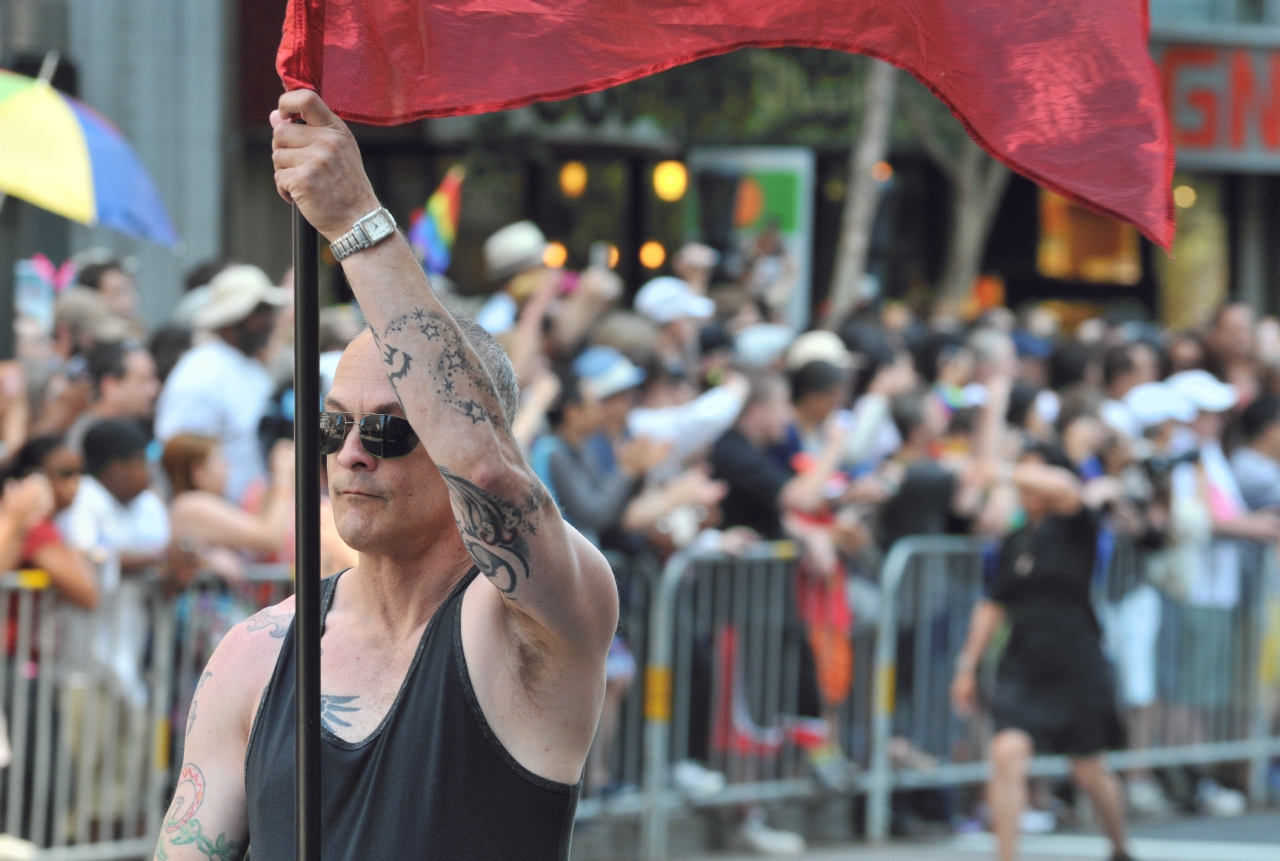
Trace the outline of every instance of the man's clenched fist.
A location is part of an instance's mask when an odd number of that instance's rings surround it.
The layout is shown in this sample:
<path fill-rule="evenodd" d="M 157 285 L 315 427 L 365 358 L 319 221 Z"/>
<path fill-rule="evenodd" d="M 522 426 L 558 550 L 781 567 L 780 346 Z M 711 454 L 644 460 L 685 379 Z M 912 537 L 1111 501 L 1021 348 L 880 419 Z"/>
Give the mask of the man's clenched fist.
<path fill-rule="evenodd" d="M 333 241 L 351 229 L 355 221 L 376 209 L 379 204 L 363 168 L 358 146 L 346 124 L 331 111 L 313 90 L 295 90 L 281 95 L 277 110 L 271 114 L 273 159 L 277 189 L 283 198 L 298 205 L 303 216 L 329 241 Z"/>

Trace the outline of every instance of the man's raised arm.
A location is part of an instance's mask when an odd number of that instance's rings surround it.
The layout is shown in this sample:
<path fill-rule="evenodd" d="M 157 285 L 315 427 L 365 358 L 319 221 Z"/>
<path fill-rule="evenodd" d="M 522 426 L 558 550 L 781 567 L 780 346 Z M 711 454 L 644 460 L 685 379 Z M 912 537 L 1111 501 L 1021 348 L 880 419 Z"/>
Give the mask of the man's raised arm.
<path fill-rule="evenodd" d="M 616 593 L 605 559 L 562 521 L 558 509 L 528 465 L 509 429 L 493 380 L 447 310 L 435 296 L 406 239 L 398 233 L 343 260 L 344 272 L 370 325 L 389 378 L 409 420 L 448 485 L 455 519 L 467 549 L 482 572 L 515 606 L 561 638 L 594 651 L 608 643 L 616 617 Z M 274 122 L 273 153 L 278 188 L 330 242 L 350 231 L 355 222 L 380 206 L 362 167 L 358 147 L 349 130 L 313 92 L 301 90 L 282 95 Z"/>

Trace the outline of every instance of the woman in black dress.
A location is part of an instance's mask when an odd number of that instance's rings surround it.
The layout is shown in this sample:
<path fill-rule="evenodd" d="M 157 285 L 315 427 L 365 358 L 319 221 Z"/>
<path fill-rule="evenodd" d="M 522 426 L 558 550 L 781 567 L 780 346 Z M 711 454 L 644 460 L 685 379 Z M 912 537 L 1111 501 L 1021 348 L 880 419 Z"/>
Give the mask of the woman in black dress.
<path fill-rule="evenodd" d="M 1073 780 L 1088 796 L 1112 844 L 1115 859 L 1126 859 L 1124 806 L 1119 784 L 1100 755 L 1123 744 L 1110 669 L 1102 650 L 1100 630 L 1089 600 L 1097 542 L 1096 515 L 1082 504 L 1081 483 L 1058 452 L 1031 448 L 1006 476 L 1017 487 L 1027 522 L 1003 540 L 996 579 L 974 609 L 966 643 L 958 659 L 952 690 L 952 704 L 963 717 L 973 713 L 976 689 L 975 670 L 993 633 L 1006 618 L 1012 630 L 997 671 L 997 684 L 991 704 L 996 732 L 990 747 L 992 771 L 987 790 L 1000 861 L 1013 861 L 1021 815 L 1026 803 L 1027 765 L 1035 752 L 1071 756 Z"/>

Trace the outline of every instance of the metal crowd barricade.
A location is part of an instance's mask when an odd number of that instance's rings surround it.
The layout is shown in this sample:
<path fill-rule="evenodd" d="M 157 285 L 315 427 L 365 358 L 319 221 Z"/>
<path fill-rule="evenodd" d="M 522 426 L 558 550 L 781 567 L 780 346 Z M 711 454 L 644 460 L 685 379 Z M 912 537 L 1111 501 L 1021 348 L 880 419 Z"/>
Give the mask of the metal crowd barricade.
<path fill-rule="evenodd" d="M 667 820 L 671 810 L 689 802 L 669 786 L 673 765 L 690 759 L 727 777 L 726 789 L 692 803 L 711 806 L 812 796 L 817 790 L 808 770 L 806 749 L 828 741 L 817 690 L 802 686 L 807 634 L 799 618 L 795 592 L 796 548 L 790 541 L 763 545 L 756 553 L 741 557 L 676 555 L 667 562 L 651 603 L 648 662 L 645 673 L 645 759 L 642 840 L 645 858 L 667 858 Z M 856 677 L 854 691 L 845 707 L 845 716 L 858 724 L 856 709 L 869 703 L 869 685 L 863 685 L 860 697 Z"/>
<path fill-rule="evenodd" d="M 175 729 L 172 764 L 175 777 L 182 764 L 184 733 L 191 703 L 199 684 L 205 666 L 215 647 L 230 628 L 257 612 L 283 600 L 293 592 L 291 565 L 281 563 L 247 565 L 241 582 L 230 583 L 214 578 L 204 578 L 178 596 L 173 607 L 177 636 L 172 677 L 173 688 L 171 712 L 172 724 Z"/>
<path fill-rule="evenodd" d="M 44 571 L 23 571 L 0 576 L 0 602 L 5 634 L 0 662 L 0 706 L 7 724 L 12 761 L 0 771 L 0 831 L 35 843 L 41 859 L 85 861 L 150 857 L 172 789 L 174 752 L 178 763 L 189 693 L 209 653 L 232 623 L 287 595 L 291 583 L 287 566 L 250 566 L 244 583 L 231 588 L 207 581 L 174 598 L 144 578 L 127 578 L 118 590 L 100 596 L 97 608 L 89 612 L 59 601 Z"/>
<path fill-rule="evenodd" d="M 890 796 L 895 790 L 973 784 L 987 779 L 985 756 L 991 723 L 985 714 L 964 723 L 952 714 L 948 691 L 956 657 L 967 633 L 969 613 L 982 588 L 982 545 L 972 539 L 928 536 L 903 539 L 893 547 L 884 564 L 881 579 L 884 605 L 877 637 L 875 711 L 872 764 L 868 782 L 867 837 L 877 842 L 888 834 Z M 1203 607 L 1161 592 L 1156 596 L 1158 636 L 1154 662 L 1140 671 L 1154 673 L 1155 698 L 1148 708 L 1149 738 L 1130 738 L 1130 748 L 1106 756 L 1117 770 L 1246 761 L 1251 763 L 1249 789 L 1254 801 L 1264 800 L 1267 762 L 1280 753 L 1280 739 L 1273 729 L 1278 631 L 1268 629 L 1268 611 L 1280 596 L 1274 552 L 1240 541 L 1239 598 L 1231 606 Z M 1031 762 L 1031 775 L 1064 776 L 1070 769 L 1064 757 L 1038 756 Z M 913 764 L 893 763 L 895 745 L 923 754 Z M 990 692 L 994 660 L 985 665 L 984 689 Z M 1149 610 L 1141 623 L 1154 622 Z"/>
<path fill-rule="evenodd" d="M 605 816 L 635 816 L 641 808 L 640 788 L 643 784 L 644 684 L 642 671 L 649 651 L 649 633 L 650 599 L 658 574 L 657 565 L 651 556 L 605 552 L 618 586 L 620 601 L 619 636 L 634 660 L 635 672 L 620 704 L 616 728 L 609 750 L 592 751 L 592 756 L 605 756 L 611 781 L 608 786 L 599 786 L 591 780 L 589 767 L 577 811 L 577 820 L 583 821 Z"/>

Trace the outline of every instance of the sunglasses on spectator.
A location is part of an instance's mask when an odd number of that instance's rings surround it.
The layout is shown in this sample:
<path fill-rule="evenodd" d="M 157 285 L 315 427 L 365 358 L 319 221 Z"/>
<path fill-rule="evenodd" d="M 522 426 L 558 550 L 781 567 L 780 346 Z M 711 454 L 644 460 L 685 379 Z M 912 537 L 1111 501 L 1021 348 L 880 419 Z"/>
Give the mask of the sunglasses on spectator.
<path fill-rule="evenodd" d="M 365 414 L 322 411 L 320 415 L 320 453 L 326 456 L 338 453 L 342 448 L 353 424 L 358 426 L 359 440 L 368 454 L 378 459 L 393 459 L 407 456 L 417 447 L 419 440 L 408 421 L 401 417 L 384 414 Z"/>

